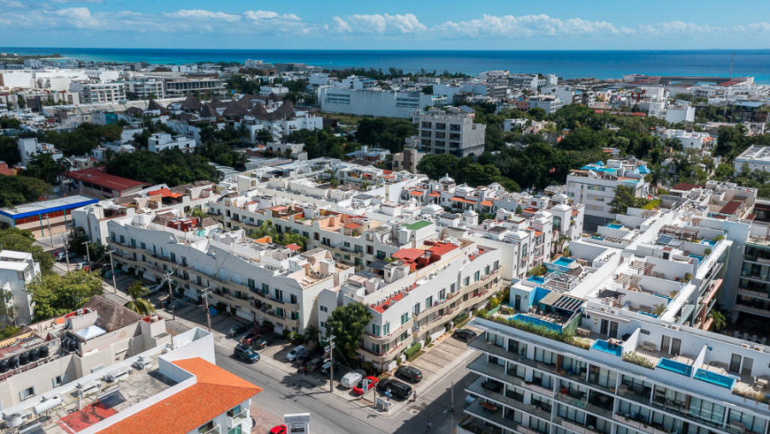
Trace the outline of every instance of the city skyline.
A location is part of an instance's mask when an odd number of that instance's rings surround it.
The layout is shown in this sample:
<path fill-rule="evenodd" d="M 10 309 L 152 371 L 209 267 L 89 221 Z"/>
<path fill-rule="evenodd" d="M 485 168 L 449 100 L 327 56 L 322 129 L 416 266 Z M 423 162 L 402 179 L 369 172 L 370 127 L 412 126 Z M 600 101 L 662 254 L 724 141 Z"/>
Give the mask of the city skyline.
<path fill-rule="evenodd" d="M 372 3 L 360 4 L 344 0 L 321 6 L 309 1 L 294 2 L 290 5 L 253 4 L 243 1 L 229 1 L 215 7 L 202 1 L 168 2 L 137 1 L 130 4 L 107 0 L 43 0 L 30 2 L 0 0 L 4 13 L 1 20 L 4 45 L 23 47 L 45 46 L 94 48 L 99 47 L 146 48 L 363 49 L 555 50 L 714 49 L 767 49 L 766 36 L 770 36 L 770 5 L 762 2 L 750 2 L 746 5 L 752 17 L 724 16 L 716 2 L 679 2 L 672 4 L 659 1 L 619 8 L 608 2 L 594 2 L 588 6 L 562 0 L 543 5 L 490 1 L 463 8 L 458 1 L 412 3 L 398 0 L 384 5 Z"/>

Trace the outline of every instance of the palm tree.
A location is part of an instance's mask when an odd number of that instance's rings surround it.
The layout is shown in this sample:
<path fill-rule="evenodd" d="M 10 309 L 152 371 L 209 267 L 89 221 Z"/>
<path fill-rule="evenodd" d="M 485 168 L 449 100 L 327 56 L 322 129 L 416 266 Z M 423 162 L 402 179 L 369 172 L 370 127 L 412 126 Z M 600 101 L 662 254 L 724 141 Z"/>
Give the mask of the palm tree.
<path fill-rule="evenodd" d="M 712 324 L 711 327 L 716 331 L 723 329 L 727 324 L 726 319 L 720 311 L 716 310 L 712 310 L 709 314 L 709 316 L 712 320 Z"/>
<path fill-rule="evenodd" d="M 127 293 L 131 297 L 131 301 L 127 302 L 124 306 L 142 315 L 148 315 L 155 312 L 155 309 L 151 302 L 146 299 L 141 298 L 149 294 L 149 290 L 138 281 L 136 281 L 128 288 Z"/>

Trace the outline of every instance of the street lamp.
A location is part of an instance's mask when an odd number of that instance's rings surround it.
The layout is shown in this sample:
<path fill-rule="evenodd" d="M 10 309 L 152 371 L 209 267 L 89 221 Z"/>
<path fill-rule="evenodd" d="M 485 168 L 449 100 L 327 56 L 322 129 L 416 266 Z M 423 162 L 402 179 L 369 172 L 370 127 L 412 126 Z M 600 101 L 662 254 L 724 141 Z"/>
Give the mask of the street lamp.
<path fill-rule="evenodd" d="M 208 300 L 208 296 L 211 290 L 211 287 L 205 287 L 201 292 L 206 310 L 207 322 L 208 331 L 211 332 L 211 323 L 209 305 Z"/>
<path fill-rule="evenodd" d="M 88 272 L 91 273 L 92 263 L 91 265 L 90 255 L 89 242 L 87 241 L 80 243 L 86 246 L 87 254 L 87 259 L 88 265 L 89 267 Z M 114 271 L 113 269 L 113 273 L 114 275 Z"/>

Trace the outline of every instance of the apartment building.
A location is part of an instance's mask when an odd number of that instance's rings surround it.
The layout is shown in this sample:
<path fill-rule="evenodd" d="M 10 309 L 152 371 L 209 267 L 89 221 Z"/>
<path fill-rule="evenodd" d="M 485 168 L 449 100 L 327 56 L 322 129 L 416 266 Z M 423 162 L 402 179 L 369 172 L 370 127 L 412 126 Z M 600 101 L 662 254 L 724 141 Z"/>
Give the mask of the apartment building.
<path fill-rule="evenodd" d="M 738 171 L 742 171 L 744 166 L 747 166 L 749 170 L 770 171 L 770 146 L 753 145 L 743 152 L 734 160 L 735 170 Z"/>
<path fill-rule="evenodd" d="M 587 165 L 578 170 L 572 170 L 567 178 L 567 197 L 578 203 L 585 204 L 586 224 L 590 231 L 594 226 L 608 222 L 614 215 L 611 211 L 610 202 L 614 199 L 617 186 L 622 185 L 632 189 L 634 197 L 646 197 L 649 193 L 649 185 L 644 178 L 649 172 L 645 162 L 631 158 L 624 160 L 609 159 L 606 164 L 601 162 Z"/>
<path fill-rule="evenodd" d="M 204 95 L 208 94 L 217 95 L 223 95 L 225 92 L 225 83 L 222 79 L 211 77 L 186 77 L 184 78 L 172 78 L 166 79 L 164 83 L 165 87 L 165 94 L 166 98 L 174 98 L 197 94 Z"/>
<path fill-rule="evenodd" d="M 150 214 L 135 215 L 130 221 L 114 220 L 108 222 L 110 237 L 107 244 L 115 251 L 114 258 L 117 268 L 130 269 L 146 280 L 160 281 L 168 277 L 179 295 L 200 300 L 207 292 L 211 305 L 226 309 L 234 315 L 249 321 L 271 322 L 279 333 L 285 330 L 302 332 L 309 326 L 314 325 L 315 300 L 321 290 L 341 285 L 352 271 L 352 267 L 336 262 L 329 251 L 317 249 L 298 254 L 298 246 L 274 246 L 269 239 L 254 240 L 246 237 L 244 231 L 222 232 L 198 228 L 191 219 L 162 221 L 164 226 Z"/>
<path fill-rule="evenodd" d="M 678 141 L 684 149 L 694 149 L 699 150 L 716 146 L 716 138 L 706 132 L 702 132 L 683 130 L 660 128 L 656 131 L 658 136 L 664 139 L 673 139 Z"/>
<path fill-rule="evenodd" d="M 70 86 L 70 90 L 80 94 L 80 101 L 85 104 L 123 103 L 126 99 L 126 84 L 122 81 L 92 82 L 77 82 L 73 81 Z"/>
<path fill-rule="evenodd" d="M 763 324 L 770 316 L 770 202 L 766 200 L 761 200 L 756 202 L 750 212 L 750 219 L 742 222 L 749 227 L 743 248 L 741 268 L 734 308 L 742 317 L 756 318 L 755 324 Z"/>
<path fill-rule="evenodd" d="M 40 274 L 39 264 L 34 261 L 31 253 L 6 250 L 0 250 L 0 323 L 4 324 L 25 325 L 30 323 L 34 314 L 34 306 L 31 299 L 31 295 L 25 287 Z"/>
<path fill-rule="evenodd" d="M 32 137 L 28 138 L 18 138 L 17 145 L 21 159 L 21 164 L 25 166 L 34 158 L 38 155 L 46 153 L 51 154 L 54 160 L 59 160 L 63 157 L 63 153 L 55 148 L 55 146 L 49 143 L 39 142 L 36 137 Z"/>
<path fill-rule="evenodd" d="M 439 154 L 452 154 L 458 157 L 462 157 L 470 155 L 479 155 L 484 152 L 485 134 L 486 125 L 474 123 L 474 113 L 466 112 L 456 108 L 450 108 L 446 111 L 438 109 L 432 109 L 425 113 L 420 113 L 412 118 L 418 129 L 419 144 L 417 149 L 426 153 Z"/>
<path fill-rule="evenodd" d="M 565 102 L 560 99 L 554 95 L 537 95 L 529 98 L 528 101 L 528 109 L 539 108 L 544 110 L 548 114 L 553 114 L 565 105 Z M 571 101 L 566 104 L 572 103 Z"/>
<path fill-rule="evenodd" d="M 329 86 L 321 86 L 318 90 L 318 98 L 323 112 L 348 114 L 364 116 L 379 116 L 401 118 L 407 119 L 416 111 L 420 111 L 429 106 L 439 106 L 446 105 L 447 101 L 446 97 L 424 94 L 419 90 L 384 90 L 376 88 L 367 88 L 357 89 Z"/>
<path fill-rule="evenodd" d="M 103 433 L 139 434 L 149 432 L 162 432 L 172 434 L 202 434 L 250 432 L 252 427 L 250 412 L 251 400 L 261 389 L 215 365 L 214 339 L 211 334 L 196 328 L 177 334 L 173 338 L 166 332 L 163 320 L 150 317 L 138 321 L 143 332 L 164 336 L 162 345 L 148 348 L 132 348 L 130 354 L 109 365 L 97 366 L 82 372 L 67 368 L 66 359 L 77 357 L 72 355 L 56 358 L 50 343 L 35 341 L 36 351 L 45 348 L 44 356 L 48 363 L 41 363 L 42 358 L 35 361 L 36 367 L 9 379 L 16 380 L 34 371 L 39 377 L 39 383 L 21 391 L 25 400 L 3 406 L 2 416 L 7 428 L 21 432 L 43 432 L 53 434 L 66 434 L 77 432 L 86 434 Z M 76 333 L 85 335 L 89 341 L 104 339 L 108 335 L 95 333 L 96 324 Z M 82 322 L 87 318 L 95 317 L 95 312 L 84 312 L 67 318 L 68 323 Z M 70 340 L 62 340 L 63 346 L 70 346 Z M 88 356 L 102 355 L 103 350 Z M 20 345 L 22 341 L 20 337 L 15 345 Z M 2 395 L 9 400 L 12 395 Z"/>
<path fill-rule="evenodd" d="M 126 93 L 132 93 L 136 98 L 144 100 L 153 98 L 156 99 L 161 99 L 165 98 L 165 87 L 164 80 L 160 78 L 150 77 L 135 77 L 126 81 Z"/>
<path fill-rule="evenodd" d="M 182 136 L 173 136 L 167 133 L 155 133 L 150 136 L 148 140 L 148 150 L 157 153 L 172 149 L 176 149 L 186 153 L 195 151 L 196 145 L 196 139 Z"/>
<path fill-rule="evenodd" d="M 445 333 L 455 318 L 485 304 L 499 288 L 500 251 L 479 247 L 470 240 L 448 241 L 429 240 L 414 248 L 402 248 L 390 256 L 392 260 L 370 265 L 369 271 L 362 271 L 352 276 L 339 288 L 325 290 L 319 297 L 318 310 L 319 325 L 323 331 L 328 315 L 338 304 L 361 303 L 367 306 L 373 318 L 367 326 L 358 353 L 364 362 L 371 362 L 383 371 L 396 368 L 397 360 L 403 360 L 402 352 L 417 342 L 424 343 L 428 337 L 435 338 Z"/>

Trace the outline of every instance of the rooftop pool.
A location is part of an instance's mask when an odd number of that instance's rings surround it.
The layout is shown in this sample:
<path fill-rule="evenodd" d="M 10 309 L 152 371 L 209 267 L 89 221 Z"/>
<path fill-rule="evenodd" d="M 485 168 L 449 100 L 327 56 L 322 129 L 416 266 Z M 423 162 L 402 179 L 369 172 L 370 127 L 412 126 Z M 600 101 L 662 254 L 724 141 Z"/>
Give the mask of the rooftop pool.
<path fill-rule="evenodd" d="M 623 227 L 623 225 L 615 223 L 609 223 L 611 224 L 607 224 L 606 227 L 612 229 L 622 229 Z"/>
<path fill-rule="evenodd" d="M 575 259 L 563 257 L 563 256 L 553 262 L 556 265 L 567 267 L 568 266 L 575 261 Z"/>
<path fill-rule="evenodd" d="M 685 376 L 690 377 L 692 372 L 692 367 L 686 364 L 679 362 L 666 358 L 661 358 L 656 366 L 659 368 L 671 371 Z"/>
<path fill-rule="evenodd" d="M 523 314 L 516 314 L 508 318 L 511 320 L 538 326 L 544 327 L 557 332 L 561 332 L 562 330 L 561 325 L 545 321 L 538 318 L 533 317 Z"/>
<path fill-rule="evenodd" d="M 732 390 L 735 384 L 736 380 L 734 377 L 720 374 L 709 371 L 702 369 L 698 369 L 695 374 L 694 378 L 699 380 Z"/>
<path fill-rule="evenodd" d="M 620 357 L 622 354 L 622 345 L 612 344 L 604 340 L 596 340 L 592 346 L 593 349 L 611 354 Z"/>
<path fill-rule="evenodd" d="M 538 276 L 532 276 L 528 278 L 527 281 L 534 282 L 540 284 L 544 283 L 545 281 L 546 280 L 542 277 Z"/>
<path fill-rule="evenodd" d="M 704 240 L 702 240 L 700 244 L 704 244 L 709 245 L 713 247 L 716 243 L 716 241 L 708 239 Z"/>

